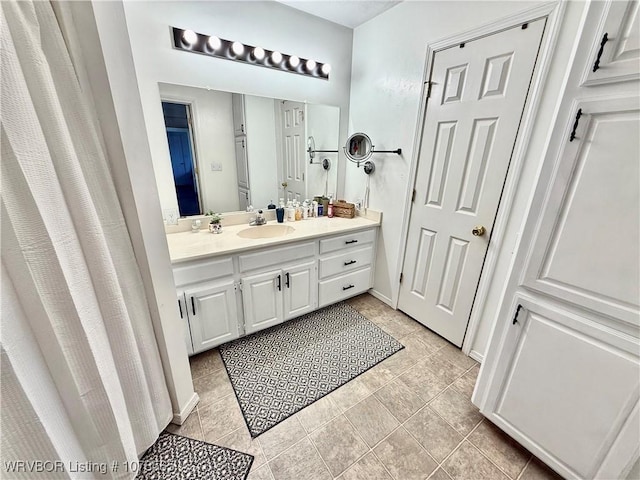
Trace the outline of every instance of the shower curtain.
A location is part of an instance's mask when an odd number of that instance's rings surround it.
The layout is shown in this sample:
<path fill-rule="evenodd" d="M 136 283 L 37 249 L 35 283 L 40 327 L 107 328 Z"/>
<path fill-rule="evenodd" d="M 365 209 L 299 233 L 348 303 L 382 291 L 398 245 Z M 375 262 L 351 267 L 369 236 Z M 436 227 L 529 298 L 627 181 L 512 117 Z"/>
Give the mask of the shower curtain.
<path fill-rule="evenodd" d="M 51 3 L 39 1 L 1 2 L 1 137 L 1 329 L 0 333 L 1 455 L 1 478 L 134 478 L 138 455 L 151 445 L 170 420 L 172 411 L 142 282 L 102 144 L 99 124 L 81 89 Z"/>

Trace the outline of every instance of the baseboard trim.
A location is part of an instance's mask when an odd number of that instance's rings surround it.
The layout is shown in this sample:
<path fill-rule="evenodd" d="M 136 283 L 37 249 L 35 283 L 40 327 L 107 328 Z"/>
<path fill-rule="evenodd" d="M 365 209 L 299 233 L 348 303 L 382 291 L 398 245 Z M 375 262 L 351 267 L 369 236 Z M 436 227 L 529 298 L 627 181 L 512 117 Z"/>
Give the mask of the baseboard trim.
<path fill-rule="evenodd" d="M 480 363 L 483 363 L 484 359 L 484 355 L 483 355 L 478 352 L 474 350 L 472 350 L 469 352 L 469 356 L 473 359 Z"/>
<path fill-rule="evenodd" d="M 370 294 L 393 308 L 393 304 L 392 300 L 374 289 L 371 289 L 367 292 Z"/>
<path fill-rule="evenodd" d="M 193 395 L 189 401 L 184 407 L 181 412 L 176 413 L 174 412 L 171 422 L 177 425 L 182 425 L 195 408 L 199 401 L 200 400 L 198 395 L 195 391 Z"/>

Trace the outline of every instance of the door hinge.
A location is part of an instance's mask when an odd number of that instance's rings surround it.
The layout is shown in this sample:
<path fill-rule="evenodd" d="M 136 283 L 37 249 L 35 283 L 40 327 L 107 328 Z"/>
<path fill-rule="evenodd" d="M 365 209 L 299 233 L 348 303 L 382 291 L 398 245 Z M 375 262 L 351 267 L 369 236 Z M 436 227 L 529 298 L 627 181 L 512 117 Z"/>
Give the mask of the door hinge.
<path fill-rule="evenodd" d="M 403 273 L 400 274 L 399 282 L 402 283 L 403 281 Z"/>
<path fill-rule="evenodd" d="M 416 189 L 413 189 L 412 193 L 411 202 L 413 203 L 415 201 L 416 193 Z"/>
<path fill-rule="evenodd" d="M 431 94 L 432 84 L 432 82 L 427 82 L 426 98 L 430 98 Z"/>
<path fill-rule="evenodd" d="M 234 290 L 237 291 L 239 290 L 242 291 L 242 282 L 238 282 L 234 284 Z"/>

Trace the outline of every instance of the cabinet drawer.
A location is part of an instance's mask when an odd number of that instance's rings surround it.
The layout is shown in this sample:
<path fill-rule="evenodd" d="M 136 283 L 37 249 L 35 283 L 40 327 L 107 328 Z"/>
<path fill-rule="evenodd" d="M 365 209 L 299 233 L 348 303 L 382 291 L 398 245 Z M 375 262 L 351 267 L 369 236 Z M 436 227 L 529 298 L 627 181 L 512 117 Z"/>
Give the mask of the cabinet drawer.
<path fill-rule="evenodd" d="M 245 272 L 274 265 L 278 265 L 305 258 L 315 256 L 316 249 L 315 242 L 306 242 L 308 243 L 297 244 L 287 247 L 264 250 L 254 253 L 239 255 L 239 264 L 240 272 Z"/>
<path fill-rule="evenodd" d="M 319 272 L 320 280 L 338 274 L 347 273 L 371 264 L 373 253 L 373 246 L 370 244 L 363 248 L 353 249 L 349 249 L 345 252 L 321 258 L 319 262 Z"/>
<path fill-rule="evenodd" d="M 344 248 L 357 247 L 367 243 L 372 243 L 375 239 L 376 233 L 376 229 L 370 229 L 372 230 L 361 231 L 324 240 L 320 240 L 320 252 L 321 254 L 344 249 Z"/>
<path fill-rule="evenodd" d="M 232 257 L 206 261 L 198 260 L 197 262 L 173 267 L 173 275 L 176 286 L 178 286 L 215 279 L 234 274 Z"/>
<path fill-rule="evenodd" d="M 366 291 L 370 288 L 371 274 L 371 267 L 367 268 L 328 280 L 319 282 L 319 307 L 325 306 Z"/>

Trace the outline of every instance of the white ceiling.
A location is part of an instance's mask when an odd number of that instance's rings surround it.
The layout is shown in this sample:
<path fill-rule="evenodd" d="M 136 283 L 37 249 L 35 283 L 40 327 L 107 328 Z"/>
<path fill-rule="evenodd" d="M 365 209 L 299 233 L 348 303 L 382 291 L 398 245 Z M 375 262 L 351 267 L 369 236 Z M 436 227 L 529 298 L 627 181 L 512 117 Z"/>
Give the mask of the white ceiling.
<path fill-rule="evenodd" d="M 392 1 L 364 0 L 344 0 L 340 1 L 328 0 L 276 0 L 281 3 L 310 14 L 350 28 L 354 28 L 384 12 L 399 3 L 402 0 Z"/>

